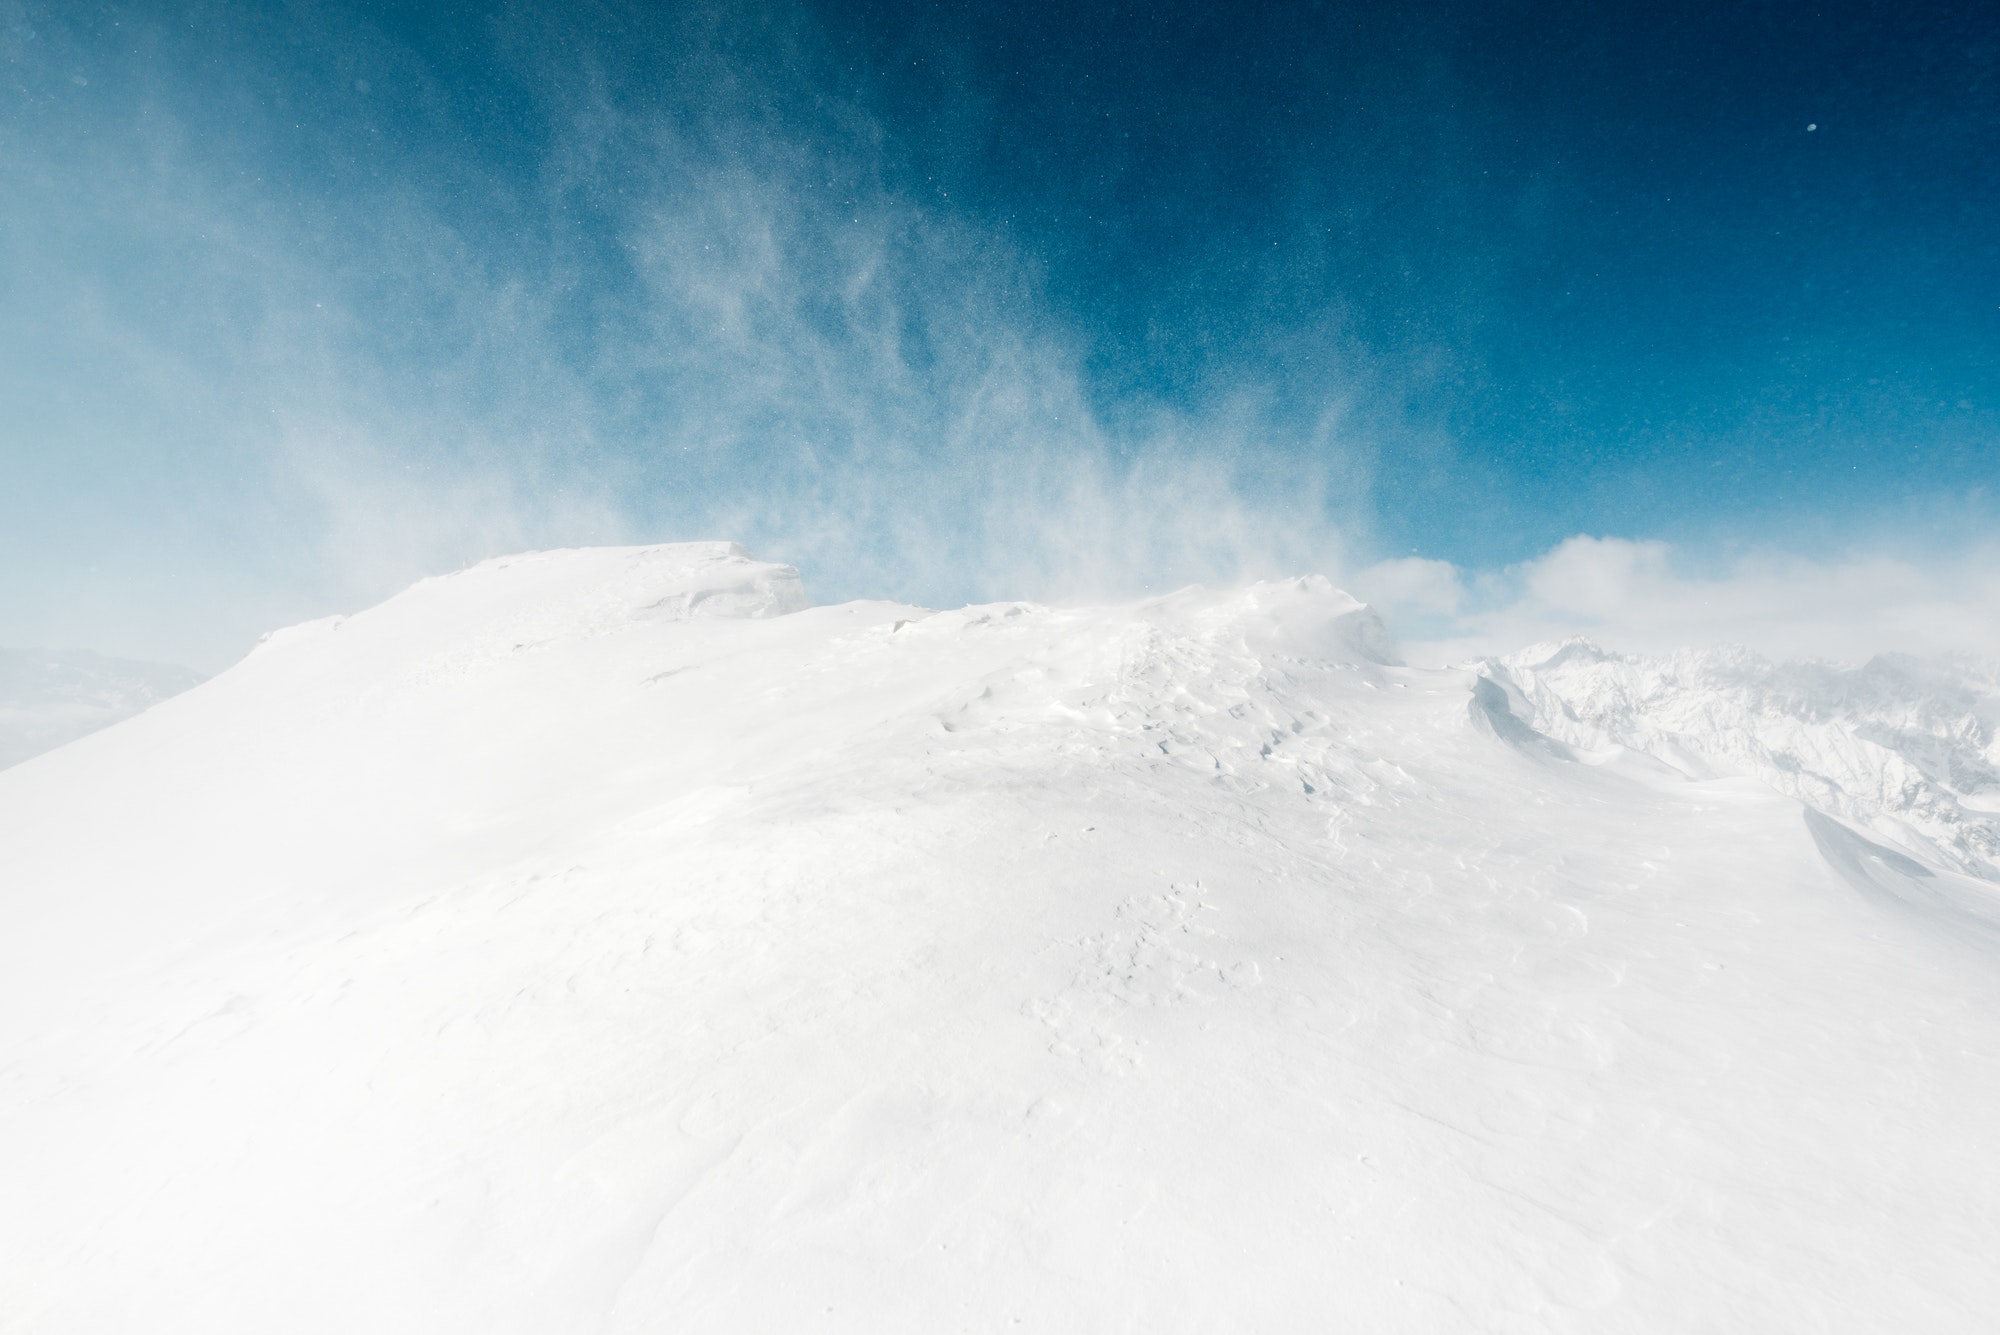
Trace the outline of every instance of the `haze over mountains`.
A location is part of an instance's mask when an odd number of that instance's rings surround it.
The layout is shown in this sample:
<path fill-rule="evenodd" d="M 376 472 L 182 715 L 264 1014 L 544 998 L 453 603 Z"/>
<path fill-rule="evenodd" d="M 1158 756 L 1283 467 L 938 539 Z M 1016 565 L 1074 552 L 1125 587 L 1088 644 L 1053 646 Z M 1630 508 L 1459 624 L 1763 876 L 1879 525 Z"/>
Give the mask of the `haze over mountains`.
<path fill-rule="evenodd" d="M 200 682 L 198 673 L 173 665 L 109 658 L 91 652 L 0 648 L 0 768 L 5 768 L 135 714 Z"/>
<path fill-rule="evenodd" d="M 281 631 L 234 668 L 125 722 L 0 773 L 0 1296 L 0 1326 L 27 1331 L 1262 1330 L 1982 1330 L 1999 1300 L 2000 1184 L 1990 1112 L 2000 1094 L 2000 692 L 1976 663 L 1786 667 L 1730 652 L 1633 659 L 1577 641 L 1447 671 L 1404 666 L 1372 611 L 1316 577 L 1091 608 L 810 606 L 795 572 L 719 543 L 532 553 L 424 582 L 373 610 Z"/>

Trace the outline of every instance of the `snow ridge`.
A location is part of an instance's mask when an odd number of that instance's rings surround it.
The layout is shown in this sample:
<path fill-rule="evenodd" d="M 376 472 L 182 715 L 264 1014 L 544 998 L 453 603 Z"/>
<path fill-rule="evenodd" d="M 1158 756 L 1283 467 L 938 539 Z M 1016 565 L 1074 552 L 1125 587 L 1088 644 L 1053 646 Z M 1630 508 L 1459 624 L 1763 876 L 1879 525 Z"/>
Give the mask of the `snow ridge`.
<path fill-rule="evenodd" d="M 640 546 L 545 550 L 492 558 L 457 572 L 425 579 L 380 605 L 360 614 L 384 632 L 436 648 L 465 648 L 471 643 L 525 646 L 610 633 L 638 622 L 725 618 L 759 619 L 789 614 L 810 606 L 796 568 L 760 561 L 735 542 L 689 542 Z M 267 634 L 255 653 L 261 654 L 314 642 L 357 618 L 336 615 Z"/>
<path fill-rule="evenodd" d="M 1479 672 L 1507 694 L 1511 711 L 1540 733 L 1586 752 L 1621 746 L 1653 757 L 1694 778 L 1751 774 L 1810 807 L 1871 831 L 1928 861 L 1990 880 L 2000 880 L 2000 672 L 1967 657 L 1929 661 L 1898 655 L 1880 656 L 1858 669 L 1822 662 L 1774 663 L 1745 649 L 1683 650 L 1662 656 L 1626 655 L 1575 637 L 1559 644 L 1541 644 L 1479 664 Z"/>

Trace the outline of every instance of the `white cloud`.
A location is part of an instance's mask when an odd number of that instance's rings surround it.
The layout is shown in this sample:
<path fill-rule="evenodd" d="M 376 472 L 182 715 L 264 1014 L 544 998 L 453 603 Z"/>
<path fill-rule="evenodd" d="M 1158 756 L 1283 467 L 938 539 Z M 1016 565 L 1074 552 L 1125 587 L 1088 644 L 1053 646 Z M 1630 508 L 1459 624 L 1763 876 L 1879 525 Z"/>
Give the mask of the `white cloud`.
<path fill-rule="evenodd" d="M 1443 618 L 1455 618 L 1466 600 L 1467 592 L 1458 569 L 1446 561 L 1417 557 L 1387 560 L 1353 573 L 1348 579 L 1349 591 L 1407 622 L 1428 626 Z"/>
<path fill-rule="evenodd" d="M 1737 643 L 1777 658 L 1819 657 L 1858 663 L 1884 651 L 1929 655 L 1964 651 L 2000 661 L 2000 543 L 1987 543 L 1922 562 L 1887 553 L 1858 551 L 1822 560 L 1771 551 L 1744 556 L 1718 573 L 1690 573 L 1685 554 L 1664 543 L 1578 536 L 1523 564 L 1490 574 L 1470 574 L 1439 563 L 1404 558 L 1356 572 L 1349 581 L 1358 594 L 1376 603 L 1405 638 L 1413 661 L 1439 662 L 1510 650 L 1537 641 L 1583 634 L 1608 646 L 1636 652 Z"/>

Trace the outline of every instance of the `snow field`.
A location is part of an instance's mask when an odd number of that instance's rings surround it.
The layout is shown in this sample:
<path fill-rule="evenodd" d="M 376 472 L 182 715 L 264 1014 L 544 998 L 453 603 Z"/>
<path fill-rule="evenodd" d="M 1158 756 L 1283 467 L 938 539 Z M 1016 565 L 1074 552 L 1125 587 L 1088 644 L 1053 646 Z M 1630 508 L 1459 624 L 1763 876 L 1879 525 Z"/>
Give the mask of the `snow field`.
<path fill-rule="evenodd" d="M 722 543 L 515 557 L 424 584 L 366 614 L 280 633 L 231 673 L 0 779 L 0 1326 L 37 1331 L 1369 1330 L 1980 1330 L 1995 1304 L 1995 947 L 1978 878 L 1911 858 L 1744 775 L 1694 778 L 1608 742 L 1582 759 L 1537 716 L 1475 708 L 1475 674 L 1398 667 L 1372 614 L 1317 579 L 1093 609 L 806 607 L 795 576 Z"/>

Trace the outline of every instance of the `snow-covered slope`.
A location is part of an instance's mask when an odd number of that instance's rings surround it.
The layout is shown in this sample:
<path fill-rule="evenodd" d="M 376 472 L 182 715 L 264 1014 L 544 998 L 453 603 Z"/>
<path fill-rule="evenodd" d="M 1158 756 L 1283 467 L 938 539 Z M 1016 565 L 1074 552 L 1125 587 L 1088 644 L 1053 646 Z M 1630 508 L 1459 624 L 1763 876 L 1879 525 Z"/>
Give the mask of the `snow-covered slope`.
<path fill-rule="evenodd" d="M 199 675 L 172 665 L 106 658 L 91 652 L 0 648 L 0 768 L 5 768 L 135 714 L 198 683 Z"/>
<path fill-rule="evenodd" d="M 278 634 L 237 668 L 132 720 L 0 775 L 0 1327 L 26 1331 L 1494 1330 L 1982 1330 L 2000 1301 L 1996 941 L 1988 883 L 1910 858 L 1745 776 L 1691 780 L 1630 750 L 1575 759 L 1488 676 L 1397 667 L 1370 612 L 1318 579 L 1102 608 L 805 606 L 792 572 L 711 544 L 516 557 L 424 584 L 370 612 Z"/>
<path fill-rule="evenodd" d="M 1697 778 L 1728 772 L 1752 775 L 1810 806 L 1870 831 L 1912 854 L 1984 878 L 2000 882 L 2000 677 L 1975 661 L 1882 657 L 1856 670 L 1822 663 L 1774 664 L 1745 650 L 1685 651 L 1661 658 L 1610 653 L 1583 639 L 1560 644 L 1537 646 L 1483 665 L 1535 729 L 1587 752 L 1614 746 L 1637 749 Z"/>

